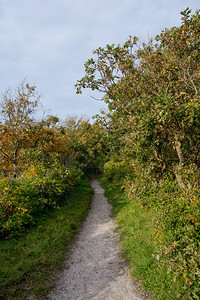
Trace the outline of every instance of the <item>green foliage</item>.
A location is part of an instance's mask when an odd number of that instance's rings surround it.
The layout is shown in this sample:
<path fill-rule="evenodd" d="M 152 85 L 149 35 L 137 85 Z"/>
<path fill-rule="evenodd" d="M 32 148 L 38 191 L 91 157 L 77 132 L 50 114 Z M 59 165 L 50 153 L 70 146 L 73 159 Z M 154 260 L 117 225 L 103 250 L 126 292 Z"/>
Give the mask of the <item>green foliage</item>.
<path fill-rule="evenodd" d="M 92 197 L 93 192 L 90 186 L 89 180 L 82 178 L 74 193 L 68 197 L 64 197 L 59 204 L 59 209 L 47 210 L 43 216 L 38 222 L 38 226 L 32 227 L 26 235 L 11 239 L 1 240 L 0 247 L 0 299 L 8 300 L 15 299 L 27 299 L 33 297 L 37 299 L 45 299 L 48 291 L 55 285 L 56 277 L 56 270 L 60 271 L 63 266 L 64 260 L 68 254 L 72 241 L 88 211 Z"/>
<path fill-rule="evenodd" d="M 188 194 L 182 191 L 178 193 L 164 198 L 164 202 L 162 204 L 160 216 L 161 220 L 159 226 L 162 226 L 168 237 L 168 243 L 162 248 L 161 253 L 162 260 L 168 267 L 168 272 L 174 271 L 174 280 L 182 280 L 184 283 L 184 292 L 179 294 L 183 297 L 185 293 L 192 299 L 199 299 L 200 295 L 199 280 L 200 282 L 200 208 L 199 197 L 195 194 Z"/>
<path fill-rule="evenodd" d="M 180 26 L 165 29 L 156 37 L 145 43 L 139 43 L 137 38 L 130 37 L 123 45 L 106 45 L 104 48 L 100 47 L 93 52 L 95 57 L 85 62 L 85 76 L 77 82 L 76 86 L 78 94 L 85 88 L 90 88 L 104 93 L 102 100 L 108 104 L 108 111 L 98 118 L 107 129 L 110 152 L 105 165 L 105 175 L 108 180 L 112 180 L 123 188 L 134 201 L 140 203 L 145 209 L 155 212 L 154 220 L 157 231 L 157 239 L 162 241 L 156 255 L 158 267 L 164 265 L 170 277 L 181 285 L 182 289 L 177 292 L 177 296 L 186 299 L 200 299 L 199 282 L 199 257 L 200 253 L 199 240 L 199 200 L 200 166 L 199 162 L 200 128 L 200 36 L 199 32 L 200 24 L 200 10 L 191 15 L 191 10 L 187 9 L 181 13 L 182 21 Z"/>
<path fill-rule="evenodd" d="M 140 201 L 135 201 L 125 192 L 118 186 L 108 181 L 109 180 L 104 177 L 100 179 L 102 184 L 106 191 L 105 194 L 106 196 L 113 206 L 115 218 L 117 223 L 124 256 L 129 262 L 131 273 L 134 280 L 138 279 L 143 288 L 151 293 L 155 299 L 169 299 L 167 300 L 178 299 L 177 295 L 183 287 L 182 283 L 179 281 L 174 282 L 173 280 L 174 272 L 168 273 L 168 266 L 158 260 L 160 254 L 158 250 L 162 246 L 165 239 L 158 237 L 158 229 L 155 225 L 155 211 L 147 209 L 142 205 Z"/>
<path fill-rule="evenodd" d="M 139 203 L 148 211 L 153 214 L 153 223 L 155 230 L 154 237 L 157 242 L 157 248 L 154 254 L 156 264 L 165 266 L 166 272 L 174 283 L 181 287 L 177 293 L 177 297 L 183 298 L 187 295 L 188 299 L 198 299 L 200 295 L 199 285 L 200 275 L 199 264 L 200 266 L 200 246 L 199 242 L 200 222 L 200 209 L 199 196 L 197 192 L 193 191 L 186 192 L 185 190 L 180 190 L 172 175 L 168 174 L 163 178 L 158 181 L 153 180 L 140 172 L 134 179 L 123 182 L 123 187 L 129 196 L 134 202 Z"/>
<path fill-rule="evenodd" d="M 87 173 L 91 173 L 94 170 L 96 170 L 103 166 L 103 163 L 105 159 L 105 156 L 108 150 L 107 141 L 107 133 L 105 129 L 102 125 L 97 122 L 90 124 L 88 120 L 71 117 L 66 120 L 62 125 L 65 132 L 66 138 L 66 145 L 68 149 L 72 154 L 77 166 Z"/>
<path fill-rule="evenodd" d="M 125 180 L 124 179 L 127 175 L 127 168 L 126 163 L 127 162 L 123 161 L 116 162 L 112 160 L 104 164 L 104 174 L 108 180 L 113 181 L 117 183 L 118 183 Z"/>
<path fill-rule="evenodd" d="M 105 129 L 98 123 L 90 124 L 88 120 L 73 118 L 69 118 L 64 122 L 60 122 L 58 117 L 54 116 L 48 116 L 40 120 L 35 120 L 34 115 L 35 111 L 38 107 L 39 99 L 35 86 L 31 86 L 23 81 L 15 91 L 9 90 L 3 94 L 0 106 L 1 119 L 0 122 L 0 231 L 0 237 L 15 237 L 28 230 L 31 226 L 36 224 L 45 210 L 55 208 L 59 206 L 59 201 L 65 196 L 72 192 L 80 181 L 84 171 L 86 173 L 99 169 L 103 155 L 106 151 L 106 138 Z"/>
<path fill-rule="evenodd" d="M 200 97 L 199 90 L 200 80 L 199 73 L 200 67 L 199 52 L 200 36 L 199 38 L 200 15 L 199 10 L 192 16 L 190 10 L 186 10 L 183 14 L 181 26 L 162 31 L 160 35 L 141 46 L 136 38 L 131 38 L 121 46 L 108 45 L 104 48 L 99 48 L 93 52 L 97 59 L 90 59 L 85 65 L 85 76 L 77 82 L 76 86 L 78 94 L 84 87 L 104 92 L 102 100 L 108 104 L 109 112 L 102 115 L 102 120 L 109 130 L 109 134 L 118 152 L 125 148 L 127 156 L 131 156 L 141 162 L 145 167 L 152 164 L 156 172 L 162 174 L 166 171 L 173 172 L 181 188 L 186 189 L 188 185 L 191 188 L 199 185 L 199 178 L 195 178 L 199 170 L 199 134 L 200 122 L 199 113 Z M 181 174 L 183 167 L 190 168 L 190 178 L 182 178 Z M 131 147 L 124 146 L 127 142 L 131 143 Z"/>
<path fill-rule="evenodd" d="M 1 235 L 5 236 L 9 235 L 10 237 L 24 230 L 27 225 L 34 224 L 37 219 L 39 214 L 47 207 L 56 208 L 59 204 L 59 199 L 68 193 L 80 182 L 81 176 L 81 172 L 74 168 L 59 167 L 54 165 L 53 169 L 46 168 L 42 165 L 38 165 L 37 167 L 29 168 L 21 177 L 15 178 L 5 178 L 0 180 L 0 188 L 1 192 L 0 209 L 1 218 L 0 229 Z"/>

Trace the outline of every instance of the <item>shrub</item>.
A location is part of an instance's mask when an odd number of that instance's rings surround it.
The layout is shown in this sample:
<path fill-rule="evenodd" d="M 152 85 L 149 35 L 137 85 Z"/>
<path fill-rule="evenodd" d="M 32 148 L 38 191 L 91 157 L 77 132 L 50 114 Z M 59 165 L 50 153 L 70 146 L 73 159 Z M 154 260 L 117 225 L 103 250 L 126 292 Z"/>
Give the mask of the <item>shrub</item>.
<path fill-rule="evenodd" d="M 130 197 L 134 200 L 138 201 L 146 208 L 154 211 L 154 225 L 156 226 L 157 240 L 160 241 L 160 247 L 154 259 L 158 258 L 158 263 L 165 264 L 170 274 L 174 277 L 174 281 L 179 281 L 183 287 L 182 292 L 176 296 L 183 298 L 186 294 L 188 299 L 199 299 L 200 295 L 200 286 L 199 288 L 200 275 L 200 205 L 198 192 L 194 190 L 181 190 L 172 175 L 168 174 L 158 181 L 154 180 L 154 181 L 147 177 L 145 178 L 144 174 L 138 174 L 135 180 L 124 181 L 123 186 Z"/>
<path fill-rule="evenodd" d="M 117 161 L 111 160 L 106 163 L 105 162 L 104 169 L 104 174 L 107 179 L 116 183 L 118 183 L 124 180 L 124 179 L 127 175 L 127 169 L 126 162 L 124 161 Z"/>
<path fill-rule="evenodd" d="M 29 168 L 20 177 L 11 179 L 5 178 L 0 180 L 0 215 L 1 219 L 0 224 L 0 234 L 3 236 L 12 236 L 24 230 L 27 224 L 34 223 L 42 211 L 47 207 L 57 207 L 59 198 L 68 193 L 69 193 L 80 180 L 81 176 L 81 172 L 74 168 L 69 169 L 64 167 L 56 168 L 47 168 L 41 165 L 40 166 Z"/>
<path fill-rule="evenodd" d="M 187 193 L 183 191 L 179 191 L 177 194 L 173 195 L 163 202 L 163 206 L 160 212 L 160 222 L 168 237 L 168 242 L 160 252 L 162 261 L 168 265 L 168 272 L 174 271 L 175 275 L 174 280 L 178 279 L 184 282 L 184 291 L 182 295 L 187 294 L 189 299 L 199 299 L 200 295 L 200 288 L 199 284 L 200 280 L 200 205 L 198 195 L 193 193 Z"/>

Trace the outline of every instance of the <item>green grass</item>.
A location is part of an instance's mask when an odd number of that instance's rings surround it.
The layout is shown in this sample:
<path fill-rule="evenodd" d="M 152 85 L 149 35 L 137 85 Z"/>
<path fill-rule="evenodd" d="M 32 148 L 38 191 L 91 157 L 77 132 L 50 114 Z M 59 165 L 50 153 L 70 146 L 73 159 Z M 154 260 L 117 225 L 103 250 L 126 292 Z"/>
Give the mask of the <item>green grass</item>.
<path fill-rule="evenodd" d="M 29 233 L 17 239 L 7 240 L 1 240 L 0 245 L 0 299 L 27 299 L 28 296 L 33 295 L 37 299 L 43 299 L 48 291 L 54 287 L 56 275 L 58 270 L 62 269 L 64 260 L 67 256 L 67 252 L 69 249 L 74 237 L 78 230 L 88 211 L 93 193 L 88 180 L 83 180 L 74 194 L 68 199 L 63 200 L 60 205 L 60 209 L 50 211 L 44 219 L 39 222 L 37 227 L 31 229 Z"/>
<path fill-rule="evenodd" d="M 105 195 L 113 207 L 114 216 L 117 223 L 120 234 L 123 251 L 125 259 L 129 262 L 131 272 L 133 279 L 139 281 L 141 285 L 141 288 L 151 293 L 154 299 L 169 300 L 178 299 L 176 295 L 178 294 L 180 288 L 179 283 L 173 282 L 171 274 L 167 274 L 167 267 L 155 259 L 158 248 L 162 245 L 162 239 L 166 237 L 161 236 L 160 240 L 158 239 L 158 235 L 155 234 L 155 230 L 153 222 L 156 212 L 150 209 L 146 209 L 137 201 L 129 199 L 127 195 L 123 192 L 121 188 L 109 182 L 104 178 L 100 179 L 102 185 L 106 190 Z"/>

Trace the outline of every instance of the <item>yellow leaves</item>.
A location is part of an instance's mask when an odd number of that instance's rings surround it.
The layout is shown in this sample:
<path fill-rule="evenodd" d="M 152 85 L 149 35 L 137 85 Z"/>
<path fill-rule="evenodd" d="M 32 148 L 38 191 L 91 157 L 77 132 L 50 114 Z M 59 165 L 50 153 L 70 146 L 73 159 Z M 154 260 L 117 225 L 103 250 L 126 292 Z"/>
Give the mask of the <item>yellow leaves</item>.
<path fill-rule="evenodd" d="M 23 174 L 24 177 L 28 179 L 35 177 L 37 177 L 37 175 L 36 171 L 34 167 L 27 169 Z"/>
<path fill-rule="evenodd" d="M 24 213 L 28 212 L 28 210 L 22 207 L 17 207 L 18 212 L 23 213 L 21 214 L 26 214 Z"/>

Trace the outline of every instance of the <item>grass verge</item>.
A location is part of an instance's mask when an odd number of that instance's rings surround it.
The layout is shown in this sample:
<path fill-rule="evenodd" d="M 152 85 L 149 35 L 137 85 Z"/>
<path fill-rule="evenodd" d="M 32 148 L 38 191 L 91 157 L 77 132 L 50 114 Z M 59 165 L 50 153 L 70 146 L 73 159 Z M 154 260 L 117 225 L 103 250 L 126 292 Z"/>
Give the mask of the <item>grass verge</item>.
<path fill-rule="evenodd" d="M 29 233 L 17 239 L 7 240 L 0 241 L 0 299 L 26 299 L 31 296 L 35 299 L 43 299 L 48 291 L 54 286 L 57 271 L 63 267 L 63 261 L 66 257 L 74 236 L 77 232 L 88 211 L 92 197 L 93 192 L 88 181 L 90 180 L 84 179 L 78 187 L 76 192 L 68 199 L 64 199 L 60 205 L 60 208 L 49 212 L 39 223 L 37 227 L 31 229 Z"/>
<path fill-rule="evenodd" d="M 139 203 L 128 198 L 121 188 L 109 182 L 104 177 L 100 177 L 100 181 L 105 190 L 105 195 L 113 207 L 114 216 L 117 223 L 120 234 L 123 251 L 125 259 L 129 262 L 131 273 L 133 278 L 139 280 L 143 289 L 151 293 L 154 299 L 169 300 L 178 299 L 176 295 L 179 293 L 180 288 L 179 283 L 173 281 L 173 274 L 167 274 L 167 267 L 159 262 L 159 258 L 156 254 L 159 247 L 161 246 L 163 237 L 159 240 L 155 230 L 153 222 L 156 212 L 152 210 L 147 210 Z"/>

